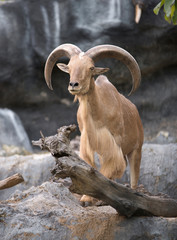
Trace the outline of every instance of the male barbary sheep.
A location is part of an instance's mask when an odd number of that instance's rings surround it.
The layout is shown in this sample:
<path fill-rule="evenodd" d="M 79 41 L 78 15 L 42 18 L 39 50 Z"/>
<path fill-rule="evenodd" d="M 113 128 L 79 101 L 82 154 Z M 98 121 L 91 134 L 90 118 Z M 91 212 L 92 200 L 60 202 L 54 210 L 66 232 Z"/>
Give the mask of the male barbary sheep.
<path fill-rule="evenodd" d="M 75 100 L 79 100 L 79 108 L 77 114 L 77 119 L 81 133 L 80 150 L 80 157 L 95 168 L 94 155 L 95 151 L 99 156 L 101 167 L 100 172 L 109 179 L 121 178 L 126 168 L 126 160 L 129 159 L 130 169 L 131 188 L 136 188 L 138 181 L 140 168 L 142 144 L 143 144 L 143 129 L 139 114 L 135 105 L 122 95 L 117 90 L 105 76 L 101 74 L 108 71 L 108 68 L 99 68 L 94 66 L 95 62 L 103 58 L 114 58 L 123 62 L 130 70 L 133 80 L 133 85 L 131 93 L 137 89 L 140 83 L 141 77 L 139 66 L 133 57 L 126 51 L 119 47 L 111 45 L 101 45 L 91 48 L 87 52 L 83 52 L 76 46 L 72 44 L 63 44 L 54 49 L 49 56 L 46 62 L 45 69 L 45 77 L 48 87 L 52 90 L 51 79 L 51 74 L 54 66 L 58 59 L 64 56 L 68 57 L 70 60 L 68 65 L 59 62 L 57 65 L 62 71 L 69 73 L 70 79 L 68 89 L 71 94 L 75 96 Z M 90 197 L 84 195 L 80 201 L 91 201 Z M 96 80 L 94 78 L 95 75 L 99 75 Z"/>

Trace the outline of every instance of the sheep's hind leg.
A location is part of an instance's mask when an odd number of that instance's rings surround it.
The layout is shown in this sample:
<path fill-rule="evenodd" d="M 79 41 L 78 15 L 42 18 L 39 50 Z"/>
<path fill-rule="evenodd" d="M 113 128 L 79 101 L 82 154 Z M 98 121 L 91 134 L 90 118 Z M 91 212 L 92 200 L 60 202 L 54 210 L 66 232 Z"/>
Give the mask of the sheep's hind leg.
<path fill-rule="evenodd" d="M 128 156 L 128 158 L 130 166 L 130 179 L 131 187 L 132 189 L 136 189 L 138 182 L 140 171 L 141 155 L 141 148 L 137 149 L 136 149 L 131 152 Z"/>

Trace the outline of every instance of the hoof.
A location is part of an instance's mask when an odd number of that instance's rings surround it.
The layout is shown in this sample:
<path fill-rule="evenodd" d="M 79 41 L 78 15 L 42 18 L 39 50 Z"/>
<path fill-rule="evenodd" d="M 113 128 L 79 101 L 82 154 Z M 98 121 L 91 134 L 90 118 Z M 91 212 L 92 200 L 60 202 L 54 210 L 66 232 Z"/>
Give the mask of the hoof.
<path fill-rule="evenodd" d="M 93 204 L 93 198 L 89 196 L 85 195 L 83 195 L 80 200 L 81 206 L 85 207 L 90 206 L 94 205 Z"/>

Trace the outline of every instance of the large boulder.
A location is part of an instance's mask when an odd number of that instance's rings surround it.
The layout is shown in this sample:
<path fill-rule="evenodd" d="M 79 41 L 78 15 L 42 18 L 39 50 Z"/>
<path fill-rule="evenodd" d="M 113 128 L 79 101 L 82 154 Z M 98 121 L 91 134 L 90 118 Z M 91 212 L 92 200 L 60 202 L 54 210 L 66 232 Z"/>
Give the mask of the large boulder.
<path fill-rule="evenodd" d="M 163 144 L 165 145 L 157 144 L 143 144 L 142 158 L 140 172 L 139 184 L 143 184 L 146 189 L 153 194 L 163 193 L 168 195 L 173 198 L 177 198 L 177 144 Z M 121 181 L 121 182 L 125 182 L 130 183 L 130 178 L 129 169 L 128 167 L 126 171 Z"/>
<path fill-rule="evenodd" d="M 176 226 L 177 222 L 177 218 L 147 217 L 136 217 L 129 219 L 119 216 L 114 209 L 108 206 L 100 207 L 91 207 L 85 208 L 81 207 L 78 201 L 62 183 L 46 182 L 40 186 L 31 188 L 23 192 L 18 192 L 13 195 L 11 199 L 0 203 L 0 227 L 1 239 L 12 240 L 10 239 L 48 240 L 48 239 L 52 240 L 56 239 L 60 240 L 65 239 L 75 239 L 104 240 L 111 239 L 109 240 L 124 239 L 130 240 L 133 239 L 159 239 L 163 240 L 170 239 L 175 239 L 177 234 L 177 230 Z"/>
<path fill-rule="evenodd" d="M 150 193 L 155 195 L 160 194 L 168 195 L 172 198 L 177 199 L 177 144 L 153 144 L 147 143 L 143 145 L 142 152 L 142 156 L 140 170 L 139 186 L 142 187 L 142 184 L 146 190 Z M 122 178 L 115 181 L 130 185 L 130 174 L 129 163 Z M 71 141 L 71 147 L 79 153 L 80 138 L 78 137 Z M 97 154 L 95 154 L 96 165 L 100 168 L 99 158 Z M 161 132 L 158 136 L 168 137 L 168 132 Z M 160 141 L 165 141 L 164 138 L 160 138 Z"/>
<path fill-rule="evenodd" d="M 144 144 L 143 149 L 141 168 L 140 174 L 139 185 L 143 184 L 146 190 L 147 190 L 153 194 L 163 193 L 168 195 L 173 198 L 177 198 L 177 144 L 169 144 L 165 145 L 155 144 Z M 32 186 L 37 186 L 50 179 L 51 175 L 50 170 L 54 167 L 55 163 L 55 159 L 48 153 L 43 153 L 39 154 L 34 154 L 26 156 L 18 155 L 7 157 L 0 157 L 0 166 L 1 164 L 0 172 L 1 180 L 6 178 L 16 173 L 21 173 L 24 178 L 25 182 L 16 186 L 12 188 L 0 191 L 0 200 L 4 200 L 9 198 L 12 193 L 16 190 L 24 190 L 29 188 Z M 118 182 L 129 183 L 130 181 L 129 166 L 127 169 L 122 179 L 118 180 Z M 80 144 L 78 138 L 76 141 L 72 140 L 70 145 L 77 150 L 76 145 Z"/>
<path fill-rule="evenodd" d="M 21 155 L 15 155 L 7 157 L 0 157 L 0 167 L 1 165 L 0 172 L 0 180 L 2 180 L 16 173 L 21 173 L 24 179 L 24 182 L 11 188 L 3 190 L 0 191 L 0 200 L 4 200 L 9 198 L 12 193 L 17 190 L 24 190 L 29 188 L 32 186 L 38 186 L 44 182 L 50 179 L 51 175 L 50 170 L 54 167 L 55 163 L 55 159 L 48 153 L 43 153 L 39 154 L 33 154 L 25 156 Z"/>
<path fill-rule="evenodd" d="M 59 180 L 57 183 L 48 181 L 51 175 L 50 170 L 55 164 L 55 159 L 48 153 L 36 154 L 28 156 L 13 156 L 0 158 L 1 167 L 0 174 L 3 179 L 17 172 L 22 173 L 26 183 L 22 183 L 10 189 L 6 189 L 1 191 L 0 199 L 6 200 L 0 202 L 0 228 L 1 238 L 6 240 L 15 239 L 47 239 L 96 239 L 100 240 L 115 239 L 125 239 L 129 240 L 134 239 L 159 239 L 163 240 L 170 239 L 175 239 L 177 232 L 176 226 L 177 222 L 177 218 L 147 217 L 134 217 L 129 219 L 119 216 L 117 212 L 109 206 L 99 207 L 94 206 L 85 208 L 81 207 L 78 196 L 70 193 L 68 189 L 68 181 Z M 154 144 L 144 144 L 143 151 L 140 182 L 144 184 L 146 189 L 154 193 L 161 192 L 171 194 L 172 197 L 176 198 L 176 169 L 177 144 L 160 145 Z M 76 149 L 78 140 L 72 142 L 72 146 Z M 129 176 L 126 172 L 124 182 L 128 181 Z"/>

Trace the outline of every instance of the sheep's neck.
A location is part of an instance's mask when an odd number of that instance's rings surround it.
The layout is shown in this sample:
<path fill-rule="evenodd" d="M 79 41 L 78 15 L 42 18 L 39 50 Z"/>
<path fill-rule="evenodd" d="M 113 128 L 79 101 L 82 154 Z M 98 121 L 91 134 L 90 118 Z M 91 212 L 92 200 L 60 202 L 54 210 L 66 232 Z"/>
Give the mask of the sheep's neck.
<path fill-rule="evenodd" d="M 97 89 L 96 87 L 94 78 L 92 78 L 91 81 L 89 90 L 86 94 L 78 96 L 78 99 L 80 104 L 79 108 L 80 116 L 82 123 L 87 125 L 91 122 L 89 121 L 93 121 L 97 120 L 95 118 L 97 115 L 98 109 L 99 107 L 97 103 L 98 103 Z"/>

